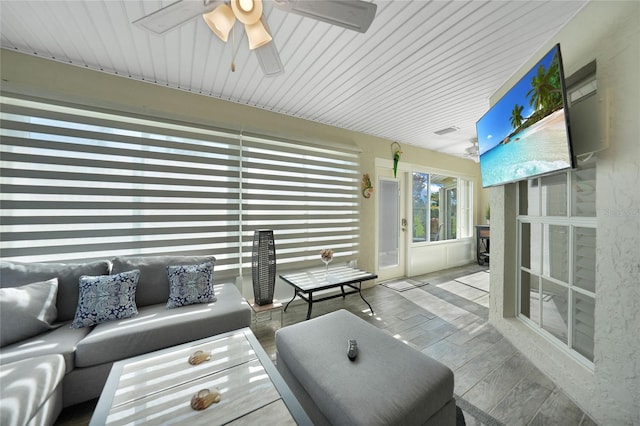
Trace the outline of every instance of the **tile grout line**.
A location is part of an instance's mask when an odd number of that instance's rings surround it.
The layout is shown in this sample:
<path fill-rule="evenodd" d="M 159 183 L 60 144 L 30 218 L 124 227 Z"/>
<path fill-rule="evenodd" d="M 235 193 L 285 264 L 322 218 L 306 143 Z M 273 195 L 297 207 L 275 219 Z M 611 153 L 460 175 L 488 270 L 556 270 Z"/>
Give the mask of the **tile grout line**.
<path fill-rule="evenodd" d="M 553 391 L 545 398 L 545 399 L 540 405 L 532 417 L 527 424 L 527 426 L 530 426 L 539 413 L 541 413 L 542 408 L 548 399 L 552 397 Z"/>
<path fill-rule="evenodd" d="M 515 385 L 506 392 L 504 397 L 497 402 L 491 409 L 486 412 L 490 414 L 490 415 L 494 416 L 493 412 L 510 394 L 519 384 L 523 382 L 524 378 L 524 377 L 517 381 Z"/>

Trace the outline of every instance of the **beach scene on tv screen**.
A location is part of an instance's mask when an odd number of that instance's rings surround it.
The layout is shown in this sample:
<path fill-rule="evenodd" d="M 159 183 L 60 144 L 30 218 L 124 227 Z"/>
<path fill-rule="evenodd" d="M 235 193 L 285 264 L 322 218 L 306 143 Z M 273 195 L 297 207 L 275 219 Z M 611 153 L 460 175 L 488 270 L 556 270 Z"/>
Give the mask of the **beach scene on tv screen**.
<path fill-rule="evenodd" d="M 523 179 L 564 169 L 571 168 L 571 158 L 561 82 L 559 47 L 557 46 L 542 59 L 478 121 L 477 126 L 481 173 L 483 187 L 491 186 Z"/>

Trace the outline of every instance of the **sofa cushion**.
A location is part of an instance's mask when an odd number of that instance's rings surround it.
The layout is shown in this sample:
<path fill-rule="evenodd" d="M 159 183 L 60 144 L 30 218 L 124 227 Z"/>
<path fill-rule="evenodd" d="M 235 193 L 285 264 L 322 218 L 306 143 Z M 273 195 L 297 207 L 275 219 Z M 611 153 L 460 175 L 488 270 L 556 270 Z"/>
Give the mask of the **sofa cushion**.
<path fill-rule="evenodd" d="M 80 275 L 109 275 L 110 265 L 109 261 L 98 261 L 79 264 L 47 263 L 23 263 L 0 261 L 0 288 L 15 287 L 31 283 L 47 280 L 58 277 L 58 291 L 56 304 L 57 310 L 57 322 L 73 320 L 78 301 L 78 284 Z"/>
<path fill-rule="evenodd" d="M 213 272 L 214 267 L 213 263 L 206 263 L 195 265 L 188 265 L 168 266 L 167 269 L 170 290 L 169 299 L 167 303 L 167 308 L 174 308 L 194 304 L 215 302 L 216 298 L 213 286 Z"/>
<path fill-rule="evenodd" d="M 167 309 L 165 303 L 138 308 L 139 314 L 134 318 L 103 323 L 95 326 L 89 335 L 78 344 L 75 361 L 77 367 L 87 367 L 123 359 L 240 328 L 249 326 L 251 322 L 251 309 L 233 283 L 214 285 L 217 301 L 212 303 L 185 306 L 174 309 Z"/>
<path fill-rule="evenodd" d="M 137 290 L 136 301 L 138 308 L 161 303 L 166 304 L 169 298 L 169 281 L 166 266 L 175 265 L 189 265 L 207 263 L 215 263 L 215 257 L 211 256 L 127 256 L 125 257 L 116 257 L 113 261 L 112 273 L 115 274 L 135 269 L 139 269 L 140 273 Z"/>
<path fill-rule="evenodd" d="M 28 358 L 52 354 L 61 354 L 64 358 L 67 372 L 74 370 L 75 349 L 78 344 L 89 332 L 91 328 L 73 329 L 69 327 L 70 323 L 67 322 L 52 330 L 31 338 L 3 347 L 0 353 L 0 364 L 4 364 Z"/>
<path fill-rule="evenodd" d="M 135 297 L 139 274 L 138 269 L 113 275 L 91 276 L 81 276 L 79 282 L 79 300 L 74 320 L 71 326 L 75 328 L 89 327 L 103 322 L 133 317 L 138 314 Z"/>
<path fill-rule="evenodd" d="M 65 371 L 65 364 L 62 355 L 46 355 L 40 357 L 25 359 L 0 366 L 0 406 L 0 424 L 4 425 L 53 424 L 60 411 L 62 404 L 61 384 Z"/>
<path fill-rule="evenodd" d="M 57 316 L 56 301 L 58 282 L 57 277 L 49 280 L 25 285 L 18 287 L 0 289 L 0 347 L 38 335 L 50 329 Z"/>

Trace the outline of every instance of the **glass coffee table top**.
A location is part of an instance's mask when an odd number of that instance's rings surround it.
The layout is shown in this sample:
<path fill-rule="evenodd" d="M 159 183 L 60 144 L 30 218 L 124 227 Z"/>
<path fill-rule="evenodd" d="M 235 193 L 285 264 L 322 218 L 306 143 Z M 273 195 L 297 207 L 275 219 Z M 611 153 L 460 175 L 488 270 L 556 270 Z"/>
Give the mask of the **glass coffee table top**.
<path fill-rule="evenodd" d="M 278 424 L 310 424 L 308 417 L 249 328 L 240 330 L 150 353 L 115 363 L 112 369 L 91 421 L 90 425 L 171 424 L 208 425 L 258 421 L 262 415 L 273 420 Z M 220 392 L 220 401 L 201 411 L 191 408 L 191 399 L 203 389 Z M 188 361 L 199 350 L 210 358 L 199 364 L 193 365 Z"/>
<path fill-rule="evenodd" d="M 331 299 L 338 297 L 344 297 L 349 294 L 357 293 L 367 305 L 372 314 L 374 310 L 369 303 L 363 296 L 361 290 L 362 282 L 378 278 L 377 275 L 366 271 L 346 266 L 340 266 L 327 269 L 317 269 L 280 275 L 280 278 L 294 288 L 294 294 L 291 300 L 287 304 L 284 309 L 285 312 L 290 304 L 297 296 L 308 303 L 307 320 L 311 317 L 313 303 Z M 326 295 L 319 298 L 315 298 L 313 292 L 340 288 L 340 292 L 336 294 Z M 350 290 L 345 291 L 345 287 Z"/>
<path fill-rule="evenodd" d="M 336 287 L 342 285 L 357 283 L 377 278 L 375 274 L 346 266 L 340 266 L 336 267 L 330 267 L 328 271 L 324 269 L 312 270 L 280 275 L 280 277 L 291 285 L 303 291 L 313 291 Z"/>

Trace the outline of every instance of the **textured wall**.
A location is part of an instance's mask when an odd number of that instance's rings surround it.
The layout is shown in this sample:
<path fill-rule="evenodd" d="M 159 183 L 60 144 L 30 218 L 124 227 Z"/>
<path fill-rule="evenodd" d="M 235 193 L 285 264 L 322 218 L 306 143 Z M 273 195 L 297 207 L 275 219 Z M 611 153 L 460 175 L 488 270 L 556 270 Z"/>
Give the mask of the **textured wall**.
<path fill-rule="evenodd" d="M 611 126 L 610 131 L 611 147 L 599 157 L 597 165 L 597 253 L 596 273 L 597 293 L 596 301 L 595 360 L 596 367 L 595 376 L 596 398 L 592 401 L 593 410 L 610 424 L 640 424 L 640 188 L 640 47 L 640 2 L 630 2 L 632 7 L 612 33 L 607 48 L 602 51 L 603 84 L 611 101 L 610 114 Z"/>
<path fill-rule="evenodd" d="M 597 1 L 589 4 L 535 56 L 540 56 L 557 41 L 561 44 L 566 75 L 570 74 L 593 59 L 597 59 L 598 93 L 602 100 L 600 112 L 608 123 L 606 131 L 610 147 L 597 155 L 597 236 L 595 346 L 594 370 L 587 368 L 525 326 L 513 316 L 515 277 L 512 266 L 516 261 L 512 244 L 511 225 L 515 217 L 514 185 L 491 189 L 492 224 L 491 293 L 490 320 L 529 358 L 601 425 L 623 425 L 640 424 L 640 276 L 640 116 L 640 2 Z M 494 96 L 494 101 L 514 82 L 510 80 Z M 528 69 L 533 64 L 524 64 L 522 70 Z"/>

